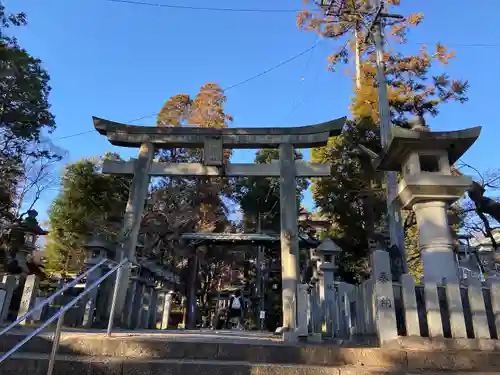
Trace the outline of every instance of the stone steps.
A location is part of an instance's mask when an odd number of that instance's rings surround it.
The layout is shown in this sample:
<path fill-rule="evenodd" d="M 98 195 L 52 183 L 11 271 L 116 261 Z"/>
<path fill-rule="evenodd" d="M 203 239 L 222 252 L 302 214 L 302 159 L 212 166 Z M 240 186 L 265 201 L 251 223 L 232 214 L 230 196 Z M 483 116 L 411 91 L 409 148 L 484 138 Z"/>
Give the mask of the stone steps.
<path fill-rule="evenodd" d="M 383 374 L 406 373 L 402 371 L 370 367 L 359 368 L 354 366 L 338 367 L 254 363 L 237 361 L 168 359 L 147 360 L 125 359 L 112 359 L 105 357 L 88 358 L 84 357 L 58 356 L 56 362 L 53 375 L 154 375 L 158 374 L 179 375 L 275 375 L 330 375 Z M 25 354 L 16 356 L 0 366 L 0 375 L 46 375 L 48 363 L 48 355 L 42 355 Z"/>
<path fill-rule="evenodd" d="M 398 374 L 427 374 L 431 373 L 450 374 L 499 374 L 495 371 L 447 369 L 418 369 L 364 366 L 343 366 L 339 367 L 257 363 L 234 361 L 166 359 L 152 359 L 144 360 L 117 358 L 99 357 L 57 356 L 53 375 L 183 375 L 334 375 L 369 375 Z M 48 363 L 48 355 L 30 354 L 16 355 L 0 365 L 0 375 L 46 375 Z"/>
<path fill-rule="evenodd" d="M 462 345 L 423 345 L 413 348 L 416 343 L 405 347 L 396 345 L 392 348 L 352 347 L 333 345 L 290 345 L 275 342 L 247 343 L 225 340 L 197 342 L 151 335 L 144 337 L 140 335 L 105 338 L 103 334 L 63 333 L 59 349 L 55 374 L 143 375 L 170 374 L 196 375 L 200 374 L 256 374 L 260 375 L 275 374 L 285 375 L 332 374 L 340 375 L 353 374 L 411 373 L 446 372 L 460 373 L 465 372 L 483 373 L 500 371 L 500 350 L 491 345 L 489 350 L 460 349 Z M 0 374 L 45 375 L 48 359 L 52 344 L 50 335 L 43 335 L 33 339 L 14 357 L 0 365 Z M 6 335 L 0 341 L 0 352 L 5 352 L 22 339 L 22 335 Z"/>

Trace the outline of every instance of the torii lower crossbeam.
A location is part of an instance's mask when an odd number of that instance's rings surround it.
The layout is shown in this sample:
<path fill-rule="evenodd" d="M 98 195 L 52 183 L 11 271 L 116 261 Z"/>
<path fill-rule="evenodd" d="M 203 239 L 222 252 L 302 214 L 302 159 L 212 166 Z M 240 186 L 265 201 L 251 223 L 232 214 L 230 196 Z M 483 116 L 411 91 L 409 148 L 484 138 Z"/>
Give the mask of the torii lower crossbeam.
<path fill-rule="evenodd" d="M 199 163 L 174 163 L 152 162 L 149 171 L 149 176 L 208 176 L 247 177 L 259 176 L 272 177 L 280 177 L 280 166 L 278 161 L 268 164 L 227 163 L 224 167 L 209 166 Z M 311 163 L 303 161 L 295 161 L 295 173 L 297 177 L 322 177 L 330 175 L 330 166 L 325 164 L 317 163 Z M 133 175 L 136 170 L 137 159 L 132 159 L 128 161 L 122 161 L 106 160 L 103 164 L 103 173 L 121 175 Z"/>

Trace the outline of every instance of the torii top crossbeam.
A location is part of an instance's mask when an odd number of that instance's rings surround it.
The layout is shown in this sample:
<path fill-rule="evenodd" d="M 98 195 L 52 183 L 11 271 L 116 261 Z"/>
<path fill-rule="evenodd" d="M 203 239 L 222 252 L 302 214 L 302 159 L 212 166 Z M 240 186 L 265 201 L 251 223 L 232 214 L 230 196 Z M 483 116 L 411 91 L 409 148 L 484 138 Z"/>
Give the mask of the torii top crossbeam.
<path fill-rule="evenodd" d="M 235 149 L 270 148 L 278 148 L 280 144 L 289 143 L 298 148 L 308 148 L 326 145 L 329 137 L 341 134 L 346 117 L 341 118 L 322 123 L 300 127 L 260 128 L 210 128 L 188 127 L 163 127 L 127 125 L 99 118 L 93 117 L 94 126 L 99 133 L 107 137 L 111 144 L 126 147 L 139 147 L 145 143 L 150 143 L 157 147 L 202 148 L 207 138 L 221 138 L 223 147 Z"/>

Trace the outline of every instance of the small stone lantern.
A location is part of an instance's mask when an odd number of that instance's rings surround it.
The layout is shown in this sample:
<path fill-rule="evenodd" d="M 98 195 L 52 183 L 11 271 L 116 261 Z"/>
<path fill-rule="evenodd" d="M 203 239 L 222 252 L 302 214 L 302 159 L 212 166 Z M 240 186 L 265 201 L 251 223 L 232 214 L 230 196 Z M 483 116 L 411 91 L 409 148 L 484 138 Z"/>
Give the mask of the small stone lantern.
<path fill-rule="evenodd" d="M 319 246 L 315 250 L 315 257 L 317 257 L 320 263 L 320 270 L 334 270 L 337 268 L 335 264 L 335 257 L 339 255 L 342 250 L 336 243 L 329 238 L 323 240 Z"/>
<path fill-rule="evenodd" d="M 449 205 L 460 198 L 473 181 L 470 177 L 452 175 L 450 166 L 458 160 L 476 140 L 480 133 L 481 127 L 471 128 L 459 131 L 444 132 L 416 131 L 393 126 L 392 131 L 392 138 L 385 152 L 381 157 L 378 163 L 378 169 L 388 171 L 402 171 L 402 177 L 397 190 L 389 199 L 393 201 L 398 201 L 402 208 L 411 209 L 415 211 L 419 233 L 419 240 L 422 258 L 425 281 L 439 283 L 444 281 L 453 282 L 458 282 L 457 268 L 453 251 L 453 241 L 448 224 L 447 209 Z"/>
<path fill-rule="evenodd" d="M 100 320 L 106 313 L 111 299 L 107 298 L 112 288 L 107 282 L 104 287 L 96 288 L 89 292 L 84 306 L 82 323 L 85 328 L 91 328 L 95 320 Z M 97 236 L 93 236 L 85 246 L 86 253 L 85 262 L 88 270 L 100 262 L 104 259 L 114 259 L 116 244 Z M 105 271 L 105 265 L 102 265 L 89 274 L 86 281 L 86 288 L 100 279 Z M 102 301 L 99 307 L 97 301 Z"/>
<path fill-rule="evenodd" d="M 323 314 L 319 314 L 322 321 L 320 321 L 322 329 L 326 331 L 325 334 L 333 335 L 334 331 L 335 317 L 335 271 L 337 267 L 335 263 L 335 258 L 339 255 L 342 250 L 334 241 L 327 237 L 315 250 L 315 257 L 317 257 L 319 266 L 319 297 L 320 311 Z"/>
<path fill-rule="evenodd" d="M 116 244 L 96 236 L 91 238 L 85 246 L 86 253 L 85 262 L 88 268 L 90 268 L 104 259 L 114 259 Z"/>

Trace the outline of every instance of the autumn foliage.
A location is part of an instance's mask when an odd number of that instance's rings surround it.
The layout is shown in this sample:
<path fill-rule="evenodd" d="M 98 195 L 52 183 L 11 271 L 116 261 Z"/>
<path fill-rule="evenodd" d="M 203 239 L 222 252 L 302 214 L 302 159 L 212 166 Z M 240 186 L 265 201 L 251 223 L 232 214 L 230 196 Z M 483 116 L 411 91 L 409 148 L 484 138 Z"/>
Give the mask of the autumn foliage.
<path fill-rule="evenodd" d="M 374 171 L 368 158 L 358 147 L 362 145 L 376 152 L 380 152 L 378 83 L 376 77 L 376 56 L 372 38 L 367 38 L 378 10 L 369 1 L 357 0 L 333 0 L 330 5 L 319 7 L 306 2 L 308 8 L 297 15 L 297 25 L 301 30 L 318 33 L 322 37 L 338 41 L 338 48 L 327 58 L 328 68 L 333 71 L 341 64 L 354 65 L 357 74 L 350 109 L 353 117 L 340 136 L 331 138 L 327 146 L 312 150 L 312 161 L 330 163 L 332 167 L 332 177 L 315 179 L 312 187 L 314 199 L 318 208 L 335 222 L 330 232 L 343 246 L 339 273 L 344 279 L 354 281 L 369 274 L 368 240 L 384 229 L 386 216 L 385 190 L 382 175 Z M 381 18 L 386 35 L 394 49 L 386 52 L 384 56 L 385 73 L 388 89 L 391 122 L 396 126 L 411 127 L 411 121 L 416 115 L 420 118 L 438 116 L 441 104 L 449 101 L 466 102 L 468 82 L 452 79 L 445 73 L 435 73 L 440 66 L 446 66 L 455 54 L 446 47 L 438 42 L 432 50 L 424 45 L 414 55 L 406 55 L 397 51 L 397 45 L 406 43 L 411 29 L 422 24 L 425 16 L 420 12 L 415 12 L 401 19 L 385 17 Z M 409 226 L 407 233 L 407 249 L 417 252 L 410 256 L 416 276 L 419 272 L 415 227 Z M 390 9 L 384 9 L 388 13 L 396 12 L 401 1 L 390 1 Z"/>

